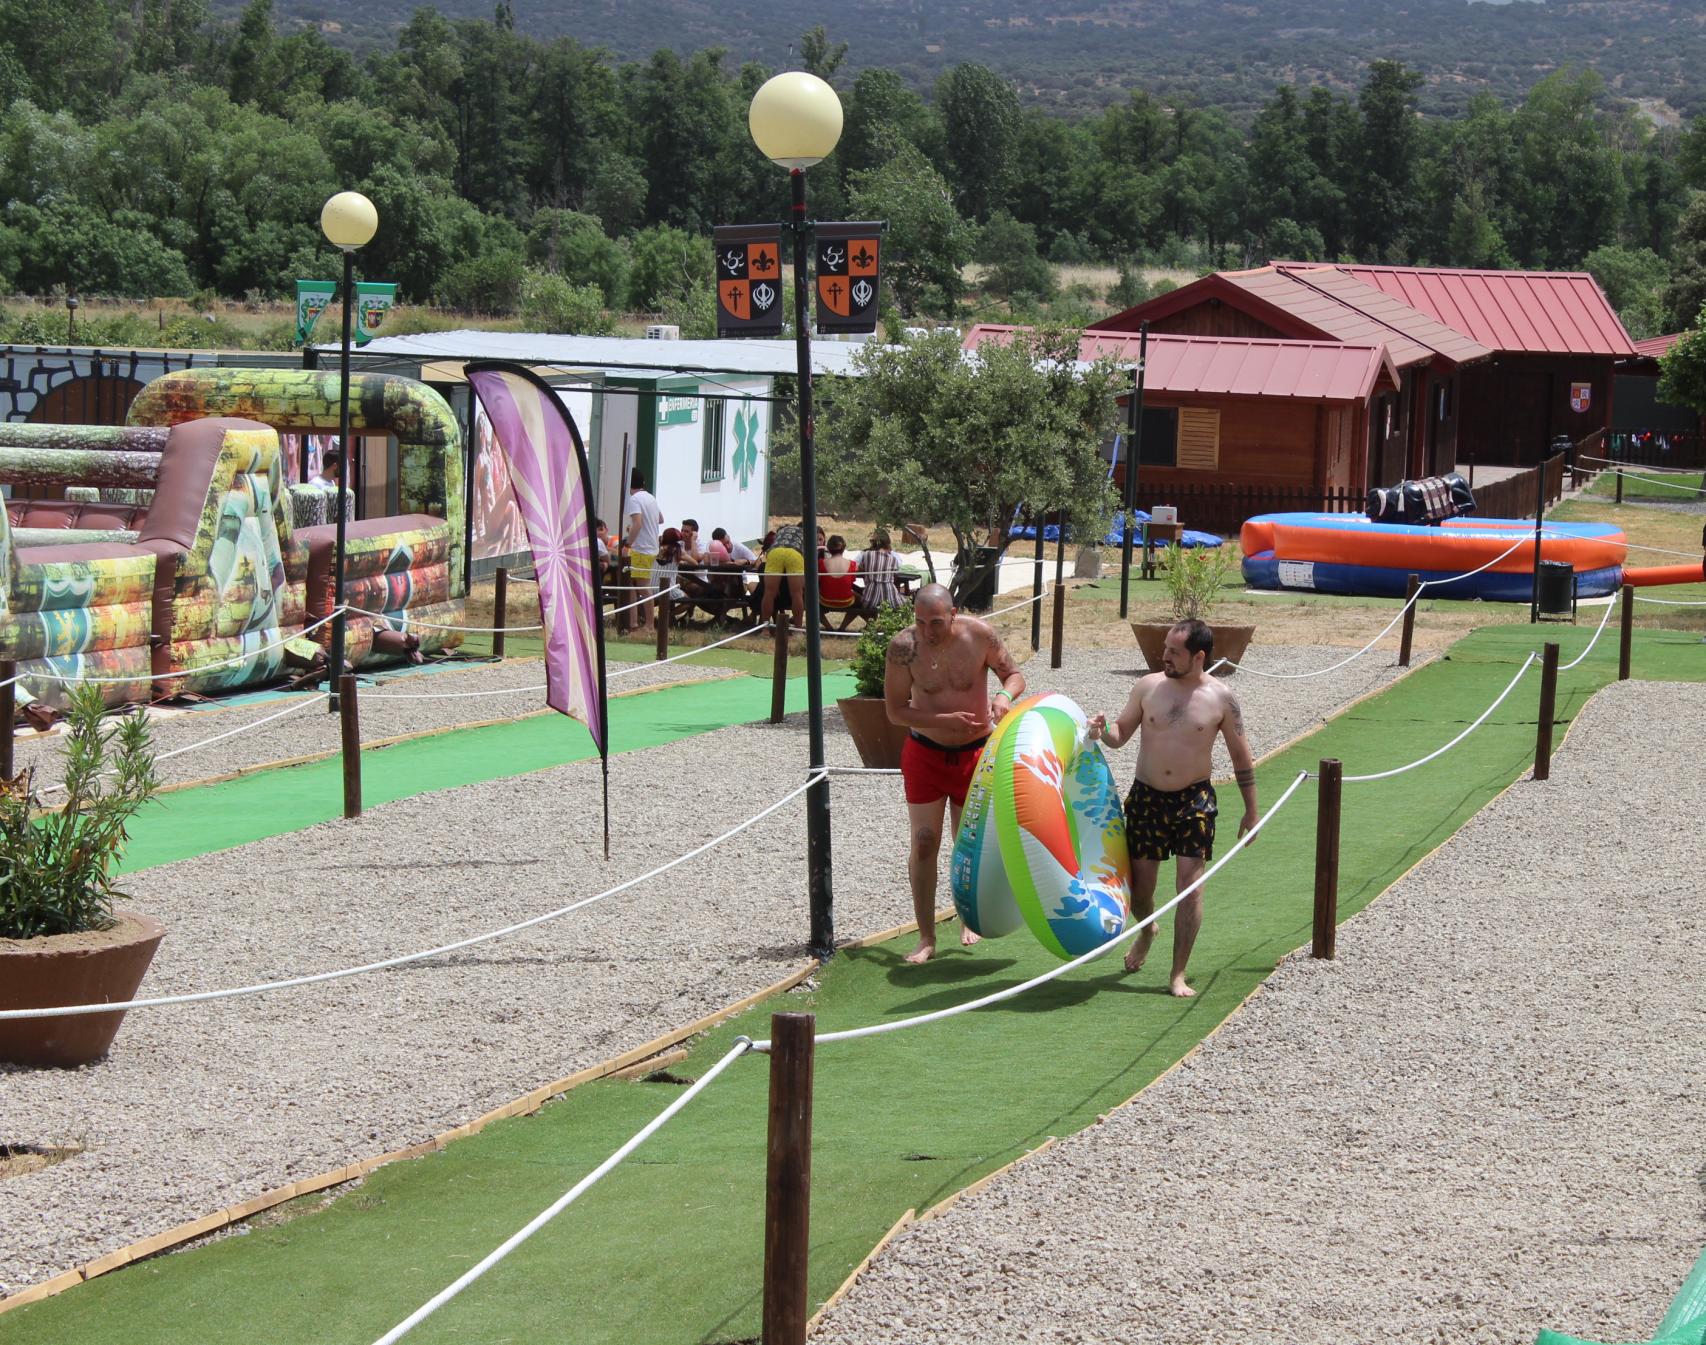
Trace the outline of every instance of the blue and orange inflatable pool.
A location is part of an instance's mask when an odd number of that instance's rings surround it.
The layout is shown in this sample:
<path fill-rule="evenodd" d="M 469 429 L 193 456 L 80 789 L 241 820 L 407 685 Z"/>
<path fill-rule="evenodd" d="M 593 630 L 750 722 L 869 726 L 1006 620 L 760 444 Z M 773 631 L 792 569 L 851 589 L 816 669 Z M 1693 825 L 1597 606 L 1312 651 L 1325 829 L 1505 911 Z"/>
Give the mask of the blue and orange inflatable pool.
<path fill-rule="evenodd" d="M 1412 572 L 1424 580 L 1449 581 L 1429 590 L 1430 596 L 1528 603 L 1533 591 L 1533 521 L 1463 517 L 1432 526 L 1374 523 L 1357 514 L 1282 513 L 1257 516 L 1244 523 L 1240 536 L 1245 581 L 1254 588 L 1303 590 L 1346 595 L 1403 597 Z M 1620 528 L 1604 523 L 1548 522 L 1542 531 L 1541 560 L 1568 562 L 1574 567 L 1579 598 L 1615 593 L 1625 578 L 1626 535 Z M 1684 582 L 1684 578 L 1648 578 L 1633 570 L 1626 573 L 1630 582 Z M 1701 566 L 1664 568 L 1690 569 L 1687 579 L 1700 580 Z M 1498 559 L 1517 541 L 1530 541 Z"/>

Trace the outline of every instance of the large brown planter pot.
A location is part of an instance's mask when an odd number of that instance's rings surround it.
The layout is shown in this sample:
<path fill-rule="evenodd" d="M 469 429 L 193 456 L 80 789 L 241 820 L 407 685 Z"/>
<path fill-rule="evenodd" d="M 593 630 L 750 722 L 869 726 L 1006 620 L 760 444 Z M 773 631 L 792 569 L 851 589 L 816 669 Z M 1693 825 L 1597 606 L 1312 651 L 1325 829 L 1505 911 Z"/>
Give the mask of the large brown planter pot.
<path fill-rule="evenodd" d="M 908 735 L 907 728 L 891 723 L 887 717 L 885 700 L 879 697 L 838 698 L 837 705 L 865 766 L 873 768 L 897 769 L 900 764 L 901 752 Z"/>
<path fill-rule="evenodd" d="M 1222 625 L 1210 622 L 1214 633 L 1214 651 L 1210 665 L 1225 657 L 1235 663 L 1242 662 L 1255 632 L 1255 626 Z M 1132 627 L 1150 672 L 1160 671 L 1164 642 L 1174 622 L 1155 623 L 1133 622 Z M 1236 669 L 1222 666 L 1216 676 L 1231 675 Z"/>
<path fill-rule="evenodd" d="M 120 911 L 114 929 L 23 940 L 0 940 L 0 1010 L 128 1001 L 134 997 L 164 934 L 163 925 L 147 916 Z M 106 1054 L 125 1015 L 122 1011 L 77 1016 L 0 1020 L 0 1061 L 29 1066 L 75 1067 L 96 1061 Z"/>

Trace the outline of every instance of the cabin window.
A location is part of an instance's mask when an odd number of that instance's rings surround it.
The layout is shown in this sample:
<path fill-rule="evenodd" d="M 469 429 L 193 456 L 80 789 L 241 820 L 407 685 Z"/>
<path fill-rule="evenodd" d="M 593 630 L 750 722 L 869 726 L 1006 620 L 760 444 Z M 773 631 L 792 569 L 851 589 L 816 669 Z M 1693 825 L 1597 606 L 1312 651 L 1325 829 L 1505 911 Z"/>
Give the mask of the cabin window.
<path fill-rule="evenodd" d="M 1177 466 L 1181 469 L 1213 471 L 1217 469 L 1220 432 L 1220 409 L 1198 408 L 1183 408 L 1179 413 L 1177 444 Z"/>
<path fill-rule="evenodd" d="M 1380 402 L 1381 426 L 1381 439 L 1389 439 L 1393 436 L 1394 404 L 1394 398 L 1390 396 L 1382 397 Z"/>
<path fill-rule="evenodd" d="M 1176 462 L 1179 425 L 1179 411 L 1175 408 L 1145 407 L 1142 413 L 1142 436 L 1139 458 L 1140 466 L 1175 466 Z"/>
<path fill-rule="evenodd" d="M 1435 391 L 1436 403 L 1436 420 L 1442 422 L 1450 418 L 1452 414 L 1451 397 L 1451 385 L 1448 381 L 1436 385 Z"/>
<path fill-rule="evenodd" d="M 724 477 L 724 429 L 726 400 L 718 398 L 705 400 L 703 413 L 702 483 L 720 482 Z"/>

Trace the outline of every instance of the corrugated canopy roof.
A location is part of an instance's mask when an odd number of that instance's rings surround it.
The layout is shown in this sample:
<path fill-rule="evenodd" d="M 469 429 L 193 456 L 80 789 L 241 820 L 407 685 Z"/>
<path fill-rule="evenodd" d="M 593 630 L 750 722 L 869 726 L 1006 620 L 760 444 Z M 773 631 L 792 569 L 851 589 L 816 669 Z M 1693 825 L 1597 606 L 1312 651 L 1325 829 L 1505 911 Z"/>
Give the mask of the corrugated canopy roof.
<path fill-rule="evenodd" d="M 791 340 L 673 340 L 461 330 L 379 338 L 360 348 L 361 353 L 427 360 L 510 360 L 533 366 L 560 366 L 573 369 L 644 370 L 688 374 L 796 375 L 797 369 L 796 343 Z M 859 345 L 815 339 L 810 347 L 814 374 L 857 375 L 853 361 Z M 336 353 L 337 345 L 320 345 L 318 350 Z"/>
<path fill-rule="evenodd" d="M 1310 401 L 1363 402 L 1381 384 L 1398 387 L 1397 372 L 1383 345 L 1242 338 L 1199 337 L 1152 333 L 1149 338 L 1145 379 L 1146 390 L 1162 393 L 1293 399 Z M 1087 331 L 1080 340 L 1080 358 L 1087 362 L 1109 357 L 1122 364 L 1136 363 L 1141 339 L 1135 334 Z M 969 331 L 963 344 L 969 351 L 986 341 L 1008 342 L 1014 332 L 1029 329 L 1005 324 L 979 324 Z"/>
<path fill-rule="evenodd" d="M 1322 270 L 1337 270 L 1425 313 L 1496 352 L 1633 356 L 1636 351 L 1622 324 L 1592 276 L 1584 272 L 1507 271 L 1351 265 L 1313 267 L 1304 263 L 1277 264 L 1305 277 Z"/>
<path fill-rule="evenodd" d="M 1665 355 L 1684 333 L 1671 333 L 1633 342 L 1635 351 L 1642 356 L 1655 359 Z"/>

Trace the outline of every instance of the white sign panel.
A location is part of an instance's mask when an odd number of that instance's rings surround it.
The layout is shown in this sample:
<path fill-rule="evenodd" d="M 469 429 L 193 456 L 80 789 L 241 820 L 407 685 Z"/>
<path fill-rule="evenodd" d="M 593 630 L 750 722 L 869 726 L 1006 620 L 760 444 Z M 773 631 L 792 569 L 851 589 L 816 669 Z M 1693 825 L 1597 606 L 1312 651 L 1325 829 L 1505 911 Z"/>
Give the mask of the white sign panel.
<path fill-rule="evenodd" d="M 1277 563 L 1279 584 L 1284 588 L 1314 589 L 1313 562 L 1286 561 L 1282 560 Z"/>

